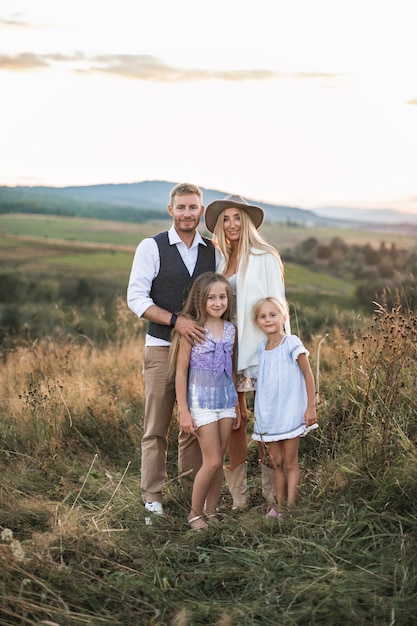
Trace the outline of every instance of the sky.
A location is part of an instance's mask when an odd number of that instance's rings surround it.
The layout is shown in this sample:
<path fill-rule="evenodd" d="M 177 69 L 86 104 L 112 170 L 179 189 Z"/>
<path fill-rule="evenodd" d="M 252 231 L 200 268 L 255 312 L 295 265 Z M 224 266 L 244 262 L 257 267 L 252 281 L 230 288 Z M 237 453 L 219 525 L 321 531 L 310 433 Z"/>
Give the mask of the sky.
<path fill-rule="evenodd" d="M 204 187 L 261 201 L 312 209 L 323 207 L 386 208 L 417 213 L 417 48 L 415 0 L 212 0 L 204 3 L 188 0 L 1 0 L 0 11 L 0 185 L 60 186 L 139 182 L 145 180 L 189 181 Z"/>

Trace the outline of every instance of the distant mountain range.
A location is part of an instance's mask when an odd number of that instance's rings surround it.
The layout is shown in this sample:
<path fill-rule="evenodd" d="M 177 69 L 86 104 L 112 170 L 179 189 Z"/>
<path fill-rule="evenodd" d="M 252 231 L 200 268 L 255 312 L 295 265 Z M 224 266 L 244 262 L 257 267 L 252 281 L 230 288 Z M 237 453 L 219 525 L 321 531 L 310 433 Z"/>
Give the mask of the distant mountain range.
<path fill-rule="evenodd" d="M 165 215 L 169 201 L 169 193 L 175 183 L 157 180 L 131 183 L 59 187 L 34 186 L 0 187 L 0 212 L 50 213 L 68 215 L 78 215 L 130 221 L 140 221 Z M 266 221 L 291 223 L 314 226 L 355 227 L 408 232 L 417 230 L 417 215 L 391 210 L 365 210 L 341 208 L 319 208 L 314 211 L 288 206 L 271 204 L 247 198 L 248 202 L 256 204 L 264 209 Z M 221 199 L 230 192 L 202 188 L 205 206 L 215 199 Z"/>
<path fill-rule="evenodd" d="M 351 220 L 365 222 L 387 224 L 417 224 L 417 214 L 403 212 L 393 209 L 360 209 L 341 207 L 317 207 L 314 212 L 323 217 L 332 217 L 337 216 L 338 219 L 345 220 Z"/>

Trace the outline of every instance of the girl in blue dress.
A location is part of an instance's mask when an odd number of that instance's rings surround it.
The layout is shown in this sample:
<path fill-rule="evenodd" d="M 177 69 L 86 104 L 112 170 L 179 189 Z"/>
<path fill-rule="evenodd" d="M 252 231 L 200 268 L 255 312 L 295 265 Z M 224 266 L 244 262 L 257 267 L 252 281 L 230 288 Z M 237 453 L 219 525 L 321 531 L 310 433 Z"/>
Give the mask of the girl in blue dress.
<path fill-rule="evenodd" d="M 315 382 L 308 358 L 309 352 L 296 335 L 286 335 L 285 324 L 288 319 L 288 307 L 287 302 L 270 296 L 259 301 L 254 307 L 253 316 L 255 322 L 267 337 L 259 346 L 258 351 L 259 360 L 257 390 L 255 398 L 255 418 L 253 439 L 267 445 L 274 469 L 274 479 L 277 504 L 268 512 L 268 517 L 281 517 L 284 501 L 293 506 L 297 503 L 300 479 L 300 471 L 298 459 L 299 439 L 310 430 L 317 428 L 317 418 L 315 404 Z"/>
<path fill-rule="evenodd" d="M 176 363 L 175 382 L 180 428 L 184 433 L 193 433 L 198 439 L 202 454 L 202 464 L 194 479 L 192 494 L 191 509 L 187 521 L 192 529 L 208 529 L 207 519 L 216 515 L 216 510 L 220 497 L 223 474 L 223 463 L 232 429 L 239 426 L 236 408 L 238 400 L 235 385 L 233 366 L 236 340 L 236 328 L 230 321 L 232 298 L 231 288 L 226 278 L 218 274 L 208 272 L 199 276 L 191 286 L 182 314 L 199 322 L 205 329 L 205 338 L 203 342 L 196 340 L 193 346 L 183 337 L 174 335 L 171 347 L 172 353 L 172 361 Z"/>

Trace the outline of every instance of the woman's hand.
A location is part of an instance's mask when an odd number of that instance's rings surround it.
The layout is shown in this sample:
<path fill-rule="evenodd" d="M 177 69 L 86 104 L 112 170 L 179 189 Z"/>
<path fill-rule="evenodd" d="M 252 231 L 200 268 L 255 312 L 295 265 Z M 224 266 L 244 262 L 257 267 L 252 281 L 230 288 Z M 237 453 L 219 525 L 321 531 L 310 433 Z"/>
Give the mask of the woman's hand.
<path fill-rule="evenodd" d="M 238 430 L 240 426 L 241 422 L 241 418 L 239 405 L 237 405 L 236 408 L 236 416 L 233 420 L 232 430 Z"/>

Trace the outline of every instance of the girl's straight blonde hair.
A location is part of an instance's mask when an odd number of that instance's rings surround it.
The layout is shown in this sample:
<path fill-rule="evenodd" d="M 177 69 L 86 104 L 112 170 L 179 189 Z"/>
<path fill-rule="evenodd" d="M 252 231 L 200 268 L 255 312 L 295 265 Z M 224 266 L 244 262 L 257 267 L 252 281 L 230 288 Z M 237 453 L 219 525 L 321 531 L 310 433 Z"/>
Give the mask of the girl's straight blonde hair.
<path fill-rule="evenodd" d="M 288 319 L 289 317 L 289 307 L 287 301 L 276 297 L 266 297 L 259 300 L 254 306 L 252 310 L 252 318 L 255 324 L 259 314 L 259 310 L 262 305 L 269 303 L 276 307 L 279 312 Z"/>

